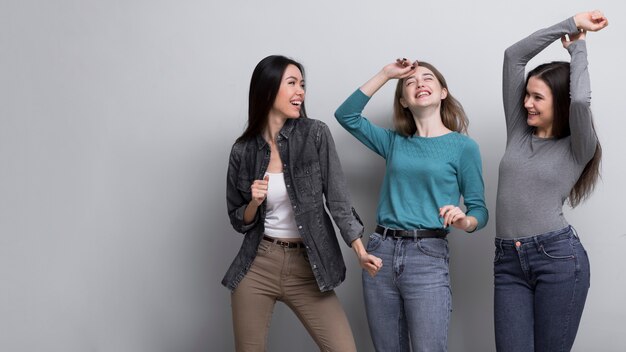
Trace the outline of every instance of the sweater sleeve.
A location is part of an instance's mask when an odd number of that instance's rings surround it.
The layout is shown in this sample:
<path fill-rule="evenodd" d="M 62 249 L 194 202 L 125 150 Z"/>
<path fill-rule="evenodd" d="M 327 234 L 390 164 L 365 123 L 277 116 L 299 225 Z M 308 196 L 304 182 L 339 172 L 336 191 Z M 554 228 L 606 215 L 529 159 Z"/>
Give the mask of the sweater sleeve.
<path fill-rule="evenodd" d="M 507 131 L 507 145 L 513 135 L 522 133 L 529 128 L 526 122 L 526 111 L 523 105 L 523 100 L 525 92 L 525 67 L 530 60 L 548 46 L 563 35 L 578 32 L 573 17 L 547 28 L 541 29 L 514 44 L 505 50 L 503 68 L 503 100 Z"/>
<path fill-rule="evenodd" d="M 590 108 L 591 93 L 590 88 L 590 80 L 588 70 L 588 66 L 586 44 L 584 40 L 578 40 L 568 46 L 568 50 L 571 56 L 570 71 L 570 94 L 571 98 L 570 107 L 570 117 L 571 147 L 574 158 L 580 164 L 586 164 L 594 155 L 597 143 L 597 138 L 592 123 L 592 116 Z"/>
<path fill-rule="evenodd" d="M 487 223 L 489 217 L 487 208 L 485 204 L 484 193 L 484 184 L 482 174 L 482 163 L 479 148 L 475 141 L 469 139 L 461 155 L 459 162 L 459 177 L 458 175 L 459 188 L 463 197 L 464 204 L 466 208 L 466 215 L 476 217 L 478 223 L 475 231 L 483 228 Z"/>
<path fill-rule="evenodd" d="M 386 159 L 391 147 L 394 132 L 376 125 L 367 120 L 362 114 L 362 112 L 370 98 L 358 88 L 335 112 L 335 116 L 338 122 L 350 133 L 370 149 L 381 156 Z"/>

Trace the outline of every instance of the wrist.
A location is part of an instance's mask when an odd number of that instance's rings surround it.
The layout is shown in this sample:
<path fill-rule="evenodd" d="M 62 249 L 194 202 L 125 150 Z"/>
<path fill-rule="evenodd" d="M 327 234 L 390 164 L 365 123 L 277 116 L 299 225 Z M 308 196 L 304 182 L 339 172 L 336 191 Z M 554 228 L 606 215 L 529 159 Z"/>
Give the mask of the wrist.
<path fill-rule="evenodd" d="M 574 14 L 573 19 L 577 28 L 581 28 L 581 22 L 582 24 L 581 17 L 585 14 L 583 13 L 579 13 L 575 15 Z"/>
<path fill-rule="evenodd" d="M 351 246 L 358 258 L 360 258 L 367 254 L 367 252 L 360 238 L 356 238 L 352 243 Z"/>
<path fill-rule="evenodd" d="M 475 222 L 470 219 L 472 218 L 467 218 L 466 221 L 465 231 L 467 232 L 471 232 L 475 230 L 477 226 L 477 220 L 475 225 L 474 223 Z"/>
<path fill-rule="evenodd" d="M 377 74 L 377 79 L 379 83 L 385 84 L 387 81 L 391 80 L 391 78 L 384 68 Z"/>

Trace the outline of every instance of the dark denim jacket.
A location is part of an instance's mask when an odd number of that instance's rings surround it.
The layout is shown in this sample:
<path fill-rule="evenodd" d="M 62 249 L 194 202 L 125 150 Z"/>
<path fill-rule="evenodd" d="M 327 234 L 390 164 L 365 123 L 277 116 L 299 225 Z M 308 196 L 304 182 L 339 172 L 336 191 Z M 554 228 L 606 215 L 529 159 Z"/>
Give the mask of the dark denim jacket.
<path fill-rule="evenodd" d="M 296 223 L 304 242 L 310 263 L 320 291 L 329 291 L 338 286 L 345 278 L 345 265 L 332 222 L 324 207 L 324 200 L 345 242 L 349 245 L 363 234 L 363 224 L 352 207 L 345 179 L 330 131 L 323 122 L 307 118 L 288 119 L 280 132 L 277 141 L 289 198 L 293 207 Z M 236 231 L 244 234 L 242 246 L 222 281 L 223 285 L 233 291 L 246 274 L 255 258 L 258 246 L 263 236 L 266 204 L 262 203 L 253 222 L 246 225 L 243 221 L 244 210 L 251 199 L 251 185 L 255 179 L 262 179 L 267 169 L 270 158 L 270 147 L 260 135 L 251 140 L 235 143 L 231 151 L 227 179 L 227 205 L 231 223 Z"/>

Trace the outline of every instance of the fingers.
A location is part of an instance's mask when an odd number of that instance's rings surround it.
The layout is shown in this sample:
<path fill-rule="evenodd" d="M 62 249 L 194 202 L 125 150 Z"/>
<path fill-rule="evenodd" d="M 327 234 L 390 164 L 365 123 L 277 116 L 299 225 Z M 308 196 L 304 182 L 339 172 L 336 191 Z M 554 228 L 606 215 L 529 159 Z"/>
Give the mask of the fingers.
<path fill-rule="evenodd" d="M 251 188 L 251 195 L 253 199 L 257 200 L 258 203 L 261 203 L 266 198 L 268 189 L 269 181 L 269 175 L 265 175 L 263 179 L 264 180 L 255 180 L 252 184 L 250 190 Z"/>
<path fill-rule="evenodd" d="M 269 180 L 269 176 L 266 175 L 263 180 L 256 180 L 252 183 L 251 188 L 252 191 L 257 190 L 265 190 L 265 192 L 268 188 Z"/>
<path fill-rule="evenodd" d="M 600 28 L 598 28 L 598 30 L 603 28 L 607 26 L 608 24 L 608 20 L 600 10 L 595 10 L 590 13 L 590 17 L 591 19 L 595 24 L 600 26 Z"/>
<path fill-rule="evenodd" d="M 361 264 L 362 268 L 366 270 L 370 276 L 374 277 L 381 268 L 382 268 L 383 264 L 381 259 L 375 256 L 368 254 L 362 259 Z"/>
<path fill-rule="evenodd" d="M 466 215 L 459 207 L 451 205 L 447 205 L 440 208 L 439 211 L 439 216 L 443 218 L 443 224 L 444 228 L 445 228 L 466 217 Z"/>
<path fill-rule="evenodd" d="M 399 58 L 397 59 L 396 60 L 396 64 L 402 67 L 411 67 L 411 69 L 413 69 L 418 66 L 418 61 L 416 60 L 412 62 L 409 59 L 405 58 Z"/>
<path fill-rule="evenodd" d="M 598 31 L 608 26 L 608 20 L 601 11 L 597 10 L 586 12 L 575 15 L 575 20 L 578 27 L 590 31 Z"/>

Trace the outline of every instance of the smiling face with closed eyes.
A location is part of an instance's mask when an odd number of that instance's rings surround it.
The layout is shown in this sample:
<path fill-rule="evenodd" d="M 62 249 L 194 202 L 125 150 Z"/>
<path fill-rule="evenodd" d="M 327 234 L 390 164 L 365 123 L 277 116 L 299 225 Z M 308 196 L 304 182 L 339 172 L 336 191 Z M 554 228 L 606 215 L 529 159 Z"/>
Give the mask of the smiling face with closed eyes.
<path fill-rule="evenodd" d="M 440 105 L 442 100 L 447 97 L 447 89 L 443 88 L 441 84 L 432 71 L 425 67 L 418 66 L 416 72 L 412 75 L 404 79 L 403 84 L 402 96 L 399 100 L 403 107 L 411 109 L 433 106 L 435 107 Z"/>

